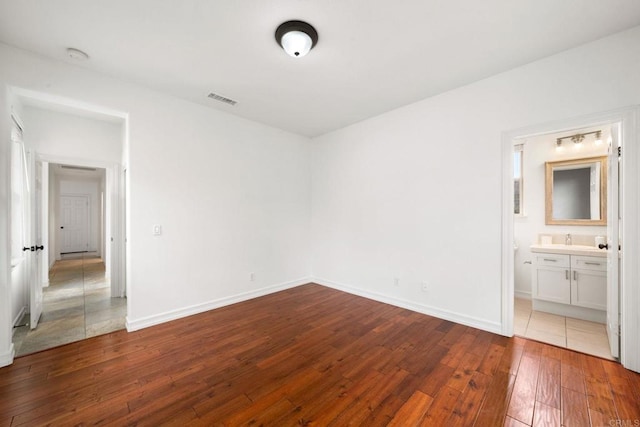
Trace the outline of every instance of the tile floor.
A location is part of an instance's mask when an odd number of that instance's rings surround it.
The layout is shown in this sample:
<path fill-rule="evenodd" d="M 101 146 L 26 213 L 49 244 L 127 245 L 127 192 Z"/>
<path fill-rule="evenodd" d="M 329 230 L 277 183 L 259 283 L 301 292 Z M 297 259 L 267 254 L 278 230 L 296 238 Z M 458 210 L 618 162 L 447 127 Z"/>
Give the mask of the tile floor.
<path fill-rule="evenodd" d="M 126 298 L 110 298 L 110 283 L 105 277 L 105 266 L 100 258 L 92 254 L 85 254 L 56 262 L 50 272 L 50 285 L 43 289 L 43 312 L 36 330 L 30 330 L 28 325 L 15 328 L 13 339 L 16 356 L 20 356 L 125 328 Z M 27 316 L 22 323 L 28 322 Z"/>
<path fill-rule="evenodd" d="M 586 321 L 532 310 L 531 300 L 515 298 L 514 333 L 520 336 L 593 355 L 608 359 L 613 360 L 609 348 L 609 344 L 604 324 Z"/>

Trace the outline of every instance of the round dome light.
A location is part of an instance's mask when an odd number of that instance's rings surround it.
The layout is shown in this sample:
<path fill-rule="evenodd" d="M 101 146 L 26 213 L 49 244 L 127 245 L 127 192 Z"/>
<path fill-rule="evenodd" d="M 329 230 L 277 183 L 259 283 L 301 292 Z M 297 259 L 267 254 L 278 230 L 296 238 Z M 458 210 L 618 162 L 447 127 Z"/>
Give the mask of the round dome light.
<path fill-rule="evenodd" d="M 276 31 L 275 36 L 278 43 L 290 56 L 299 58 L 305 56 L 317 43 L 318 39 L 318 35 L 315 29 L 308 23 L 301 21 L 287 21 L 279 26 Z"/>

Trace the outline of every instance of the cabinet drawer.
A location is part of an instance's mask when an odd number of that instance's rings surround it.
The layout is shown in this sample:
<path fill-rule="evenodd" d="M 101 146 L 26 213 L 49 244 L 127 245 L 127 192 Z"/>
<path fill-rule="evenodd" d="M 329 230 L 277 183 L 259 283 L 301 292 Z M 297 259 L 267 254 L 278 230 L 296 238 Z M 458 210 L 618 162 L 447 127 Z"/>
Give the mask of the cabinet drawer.
<path fill-rule="evenodd" d="M 571 256 L 571 265 L 572 269 L 594 270 L 599 271 L 607 271 L 607 259 L 605 258 L 584 256 Z"/>
<path fill-rule="evenodd" d="M 536 265 L 540 266 L 561 267 L 570 268 L 570 255 L 558 254 L 534 253 L 534 261 Z"/>

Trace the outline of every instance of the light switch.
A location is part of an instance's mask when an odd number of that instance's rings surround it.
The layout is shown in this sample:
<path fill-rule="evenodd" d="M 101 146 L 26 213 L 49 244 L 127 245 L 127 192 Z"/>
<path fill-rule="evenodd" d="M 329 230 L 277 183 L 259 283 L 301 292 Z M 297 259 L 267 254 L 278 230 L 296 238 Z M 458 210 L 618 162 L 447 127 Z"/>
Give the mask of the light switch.
<path fill-rule="evenodd" d="M 154 225 L 153 228 L 153 235 L 156 236 L 160 236 L 162 233 L 162 226 L 160 225 Z"/>

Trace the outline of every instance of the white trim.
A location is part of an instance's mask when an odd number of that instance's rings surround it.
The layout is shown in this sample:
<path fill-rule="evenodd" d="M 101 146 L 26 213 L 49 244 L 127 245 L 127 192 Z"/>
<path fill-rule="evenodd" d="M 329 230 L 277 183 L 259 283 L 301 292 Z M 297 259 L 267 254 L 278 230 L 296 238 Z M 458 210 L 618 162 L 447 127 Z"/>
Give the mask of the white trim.
<path fill-rule="evenodd" d="M 15 353 L 15 348 L 13 342 L 11 342 L 8 351 L 4 353 L 0 353 L 0 367 L 8 366 L 12 364 L 14 359 Z"/>
<path fill-rule="evenodd" d="M 621 255 L 622 265 L 620 273 L 621 283 L 620 289 L 621 333 L 621 362 L 626 368 L 640 373 L 640 309 L 640 269 L 640 187 L 639 183 L 640 151 L 638 145 L 640 138 L 640 108 L 636 106 L 622 112 L 622 182 L 623 202 L 621 207 L 622 249 Z"/>
<path fill-rule="evenodd" d="M 126 328 L 129 333 L 138 330 L 167 322 L 192 315 L 208 311 L 229 305 L 263 296 L 284 290 L 310 283 L 312 279 L 305 277 L 296 280 L 274 285 L 251 291 L 198 304 L 137 319 L 126 318 Z"/>
<path fill-rule="evenodd" d="M 459 313 L 440 309 L 435 307 L 422 304 L 418 304 L 412 301 L 389 296 L 369 291 L 350 285 L 343 284 L 317 277 L 312 277 L 313 282 L 321 285 L 366 298 L 417 312 L 479 329 L 499 334 L 501 333 L 501 325 L 497 322 L 491 322 Z"/>
<path fill-rule="evenodd" d="M 529 291 L 522 291 L 514 290 L 514 297 L 517 298 L 531 300 L 532 298 L 532 293 Z"/>
<path fill-rule="evenodd" d="M 76 111 L 76 112 L 94 113 L 94 115 L 101 116 L 98 120 L 104 120 L 108 117 L 111 122 L 117 119 L 126 119 L 128 114 L 124 112 L 116 110 L 74 99 L 32 90 L 14 86 L 12 89 L 13 94 L 18 97 L 29 100 L 33 100 L 42 103 L 49 104 L 58 108 L 65 107 Z"/>
<path fill-rule="evenodd" d="M 512 180 L 513 170 L 512 160 L 513 141 L 530 136 L 554 133 L 565 130 L 617 123 L 622 123 L 622 133 L 623 149 L 621 178 L 623 182 L 622 227 L 623 244 L 620 293 L 621 297 L 620 309 L 622 318 L 621 349 L 621 364 L 628 369 L 640 372 L 640 312 L 637 308 L 640 304 L 639 268 L 640 260 L 640 189 L 638 171 L 640 164 L 640 151 L 638 147 L 640 107 L 632 106 L 615 110 L 508 131 L 502 132 L 502 271 L 501 275 L 502 297 L 502 335 L 513 336 L 514 294 L 514 258 L 513 247 L 514 229 Z"/>

